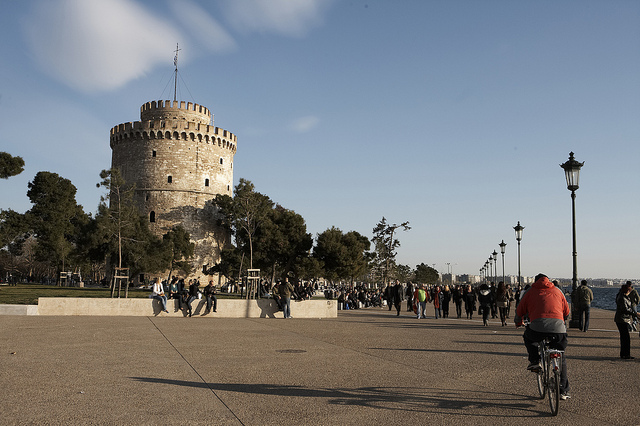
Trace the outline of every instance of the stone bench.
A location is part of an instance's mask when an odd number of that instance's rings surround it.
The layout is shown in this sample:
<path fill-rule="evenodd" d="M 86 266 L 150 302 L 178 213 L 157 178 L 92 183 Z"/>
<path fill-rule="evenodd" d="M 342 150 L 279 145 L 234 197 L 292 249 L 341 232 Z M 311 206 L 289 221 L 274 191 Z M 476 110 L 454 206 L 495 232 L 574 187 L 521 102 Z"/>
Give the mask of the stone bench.
<path fill-rule="evenodd" d="M 171 317 L 185 317 L 185 312 L 178 309 L 178 301 L 174 299 L 168 300 L 167 305 L 168 313 L 161 312 L 160 301 L 149 298 L 97 298 L 43 297 L 38 299 L 37 314 L 55 316 L 61 315 L 90 316 L 148 316 Z M 208 313 L 205 317 L 220 318 L 283 318 L 282 312 L 278 310 L 275 301 L 271 299 L 258 299 L 254 300 L 238 299 L 218 299 L 217 312 Z M 291 300 L 292 317 L 297 318 L 337 318 L 337 300 L 315 300 L 295 301 Z M 193 316 L 202 316 L 206 309 L 206 299 L 197 299 L 192 302 L 192 310 Z"/>
<path fill-rule="evenodd" d="M 39 307 L 36 305 L 24 305 L 4 304 L 0 304 L 0 315 L 37 315 L 38 313 L 37 308 Z"/>

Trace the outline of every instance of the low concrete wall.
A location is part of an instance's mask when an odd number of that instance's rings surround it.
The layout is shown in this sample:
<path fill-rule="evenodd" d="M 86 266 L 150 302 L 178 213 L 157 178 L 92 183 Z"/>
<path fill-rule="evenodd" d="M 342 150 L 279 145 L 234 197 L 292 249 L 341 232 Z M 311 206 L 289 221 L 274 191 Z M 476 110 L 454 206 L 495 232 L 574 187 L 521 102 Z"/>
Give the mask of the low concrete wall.
<path fill-rule="evenodd" d="M 135 298 L 124 299 L 98 298 L 65 298 L 46 297 L 38 299 L 37 311 L 39 315 L 56 316 L 60 315 L 91 316 L 150 316 L 185 317 L 185 312 L 178 309 L 178 300 L 169 300 L 167 304 L 168 313 L 161 312 L 159 301 L 153 299 Z M 283 318 L 282 312 L 277 310 L 277 304 L 271 299 L 246 300 L 242 299 L 218 299 L 217 312 L 206 313 L 206 317 L 229 318 Z M 307 300 L 305 301 L 291 301 L 292 314 L 293 318 L 337 318 L 337 300 Z M 206 309 L 206 302 L 203 298 L 192 302 L 192 308 L 193 316 L 202 316 Z"/>
<path fill-rule="evenodd" d="M 2 304 L 0 307 L 0 315 L 38 315 L 38 305 L 20 305 Z"/>

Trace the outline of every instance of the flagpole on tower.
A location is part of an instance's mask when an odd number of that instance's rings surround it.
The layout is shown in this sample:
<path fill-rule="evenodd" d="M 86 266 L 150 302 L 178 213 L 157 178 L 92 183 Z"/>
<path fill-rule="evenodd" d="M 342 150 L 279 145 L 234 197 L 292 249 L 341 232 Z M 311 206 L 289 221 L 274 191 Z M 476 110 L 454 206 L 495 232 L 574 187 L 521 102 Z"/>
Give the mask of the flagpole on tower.
<path fill-rule="evenodd" d="M 178 69 L 177 65 L 178 61 L 178 53 L 180 50 L 177 42 L 175 51 L 174 62 L 175 71 L 174 82 L 174 102 L 177 101 L 177 77 Z"/>

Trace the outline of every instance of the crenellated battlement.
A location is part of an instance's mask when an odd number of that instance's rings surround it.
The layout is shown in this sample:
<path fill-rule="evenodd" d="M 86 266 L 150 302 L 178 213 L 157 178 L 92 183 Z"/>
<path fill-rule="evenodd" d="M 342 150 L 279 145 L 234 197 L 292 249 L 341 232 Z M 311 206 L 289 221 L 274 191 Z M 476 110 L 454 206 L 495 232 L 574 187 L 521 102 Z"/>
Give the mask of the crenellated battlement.
<path fill-rule="evenodd" d="M 184 120 L 207 124 L 211 122 L 212 115 L 209 109 L 201 105 L 190 102 L 180 101 L 161 100 L 148 102 L 142 105 L 140 109 L 140 117 L 141 121 L 170 120 Z"/>
<path fill-rule="evenodd" d="M 112 148 L 123 141 L 140 139 L 147 140 L 152 139 L 185 140 L 198 141 L 206 143 L 217 144 L 222 148 L 229 149 L 235 153 L 237 149 L 237 135 L 223 129 L 207 124 L 192 122 L 188 122 L 177 120 L 156 120 L 154 121 L 139 121 L 123 123 L 113 127 L 110 132 L 110 144 Z"/>

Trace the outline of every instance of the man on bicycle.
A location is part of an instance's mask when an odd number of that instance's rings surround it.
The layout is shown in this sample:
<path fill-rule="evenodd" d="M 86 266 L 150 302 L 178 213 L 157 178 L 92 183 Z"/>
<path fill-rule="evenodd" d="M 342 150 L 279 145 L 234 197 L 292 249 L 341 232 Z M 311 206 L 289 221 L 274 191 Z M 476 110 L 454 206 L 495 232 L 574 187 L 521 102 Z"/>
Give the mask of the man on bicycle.
<path fill-rule="evenodd" d="M 564 351 L 567 346 L 567 332 L 565 322 L 570 313 L 567 301 L 562 291 L 551 282 L 546 275 L 540 274 L 535 277 L 535 282 L 527 292 L 523 295 L 517 308 L 514 320 L 517 327 L 524 325 L 523 318 L 528 317 L 530 323 L 526 326 L 523 336 L 525 346 L 528 352 L 528 359 L 530 363 L 526 369 L 537 372 L 541 369 L 537 343 L 548 337 L 551 342 L 549 347 Z M 560 380 L 560 395 L 563 400 L 569 399 L 569 384 L 567 374 L 566 358 L 562 356 L 562 368 Z"/>

